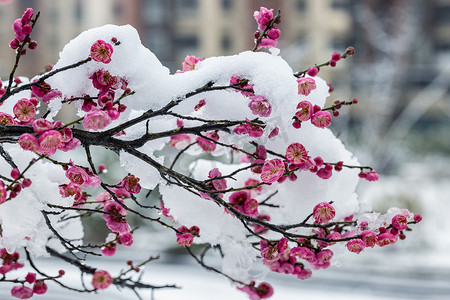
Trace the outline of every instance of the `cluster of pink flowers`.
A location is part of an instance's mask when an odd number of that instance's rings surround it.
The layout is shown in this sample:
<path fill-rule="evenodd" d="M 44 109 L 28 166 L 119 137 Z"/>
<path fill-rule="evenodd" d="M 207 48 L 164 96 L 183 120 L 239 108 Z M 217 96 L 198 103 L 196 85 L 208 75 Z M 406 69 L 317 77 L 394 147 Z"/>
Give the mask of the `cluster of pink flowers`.
<path fill-rule="evenodd" d="M 67 127 L 58 130 L 56 129 L 64 126 L 60 121 L 53 122 L 43 119 L 38 119 L 33 122 L 32 125 L 35 135 L 27 133 L 20 136 L 18 143 L 23 149 L 37 153 L 41 155 L 52 156 L 57 150 L 68 151 L 74 149 L 81 144 L 79 140 L 73 137 L 72 130 Z"/>
<path fill-rule="evenodd" d="M 52 89 L 52 88 L 48 83 L 44 82 L 40 82 L 32 86 L 32 95 L 36 97 L 42 98 L 42 101 L 47 104 L 52 100 L 59 97 L 62 97 L 62 93 L 58 90 L 56 89 Z M 38 82 L 38 79 L 35 79 L 34 82 Z"/>
<path fill-rule="evenodd" d="M 29 98 L 31 99 L 23 98 L 17 101 L 13 108 L 14 117 L 7 113 L 0 112 L 0 124 L 11 125 L 17 124 L 18 125 L 26 125 L 31 124 L 34 120 L 36 113 L 36 107 L 38 104 L 38 100 L 34 97 Z"/>
<path fill-rule="evenodd" d="M 256 217 L 259 215 L 258 208 L 259 204 L 258 201 L 251 197 L 251 195 L 250 191 L 246 190 L 241 190 L 243 191 L 236 191 L 232 193 L 229 197 L 229 202 L 233 207 L 234 208 L 242 213 L 243 213 L 252 217 Z"/>
<path fill-rule="evenodd" d="M 8 253 L 5 248 L 2 249 L 0 249 L 0 257 L 2 260 L 2 265 L 0 268 L 0 274 L 4 275 L 9 272 L 23 267 L 25 265 L 17 260 L 21 257 L 20 256 L 18 252 L 14 252 L 11 254 Z"/>
<path fill-rule="evenodd" d="M 372 170 L 368 172 L 361 171 L 358 175 L 359 177 L 371 182 L 376 181 L 378 181 L 379 177 L 378 173 L 376 171 Z"/>
<path fill-rule="evenodd" d="M 236 76 L 232 76 L 230 82 L 230 86 L 236 87 L 236 92 L 239 92 L 250 99 L 248 106 L 254 115 L 262 117 L 267 117 L 271 115 L 272 109 L 271 105 L 266 98 L 260 95 L 256 95 L 253 90 L 253 84 L 249 84 L 248 80 L 240 78 Z"/>
<path fill-rule="evenodd" d="M 255 283 L 256 282 L 252 282 L 248 285 L 241 287 L 236 288 L 248 294 L 250 299 L 251 300 L 256 300 L 265 299 L 271 297 L 273 294 L 273 289 L 271 285 L 265 282 L 260 283 L 256 288 Z"/>
<path fill-rule="evenodd" d="M 181 246 L 185 246 L 189 247 L 192 243 L 194 238 L 200 236 L 200 231 L 199 227 L 195 226 L 190 227 L 189 230 L 186 226 L 182 226 L 177 229 L 178 232 L 176 233 L 177 239 L 177 244 Z"/>
<path fill-rule="evenodd" d="M 253 123 L 248 119 L 245 120 L 248 122 L 241 123 L 243 124 L 237 126 L 233 129 L 233 133 L 240 135 L 244 134 L 248 134 L 251 137 L 255 137 L 255 138 L 259 137 L 263 135 L 263 128 Z"/>
<path fill-rule="evenodd" d="M 208 139 L 201 137 L 197 137 L 196 142 L 197 140 L 198 145 L 201 147 L 204 152 L 213 152 L 216 148 L 216 143 L 213 141 L 217 141 L 219 140 L 219 136 L 217 131 L 212 131 L 214 132 L 210 132 L 206 133 L 206 136 Z"/>
<path fill-rule="evenodd" d="M 131 91 L 128 87 L 128 83 L 124 78 L 112 75 L 109 71 L 103 70 L 98 70 L 89 77 L 92 81 L 94 87 L 100 91 L 97 97 L 97 102 L 94 102 L 93 98 L 87 97 L 83 100 L 82 110 L 86 112 L 83 121 L 84 128 L 95 130 L 99 130 L 104 128 L 110 124 L 112 120 L 116 120 L 120 115 L 120 114 L 126 110 L 126 106 L 118 101 L 115 101 L 116 92 L 117 88 L 123 90 L 123 95 L 127 95 L 131 93 Z"/>
<path fill-rule="evenodd" d="M 264 47 L 275 47 L 277 44 L 277 40 L 281 33 L 279 29 L 273 26 L 280 23 L 280 17 L 274 19 L 273 9 L 268 9 L 264 7 L 260 7 L 260 11 L 254 11 L 254 17 L 258 25 L 259 30 L 255 32 L 254 37 L 257 40 L 259 40 L 258 49 Z"/>
<path fill-rule="evenodd" d="M 315 127 L 323 128 L 327 127 L 331 125 L 332 117 L 330 113 L 321 109 L 320 106 L 316 105 L 313 106 L 309 101 L 301 101 L 297 106 L 298 111 L 295 113 L 293 125 L 297 129 L 301 127 L 301 123 L 309 120 Z M 305 79 L 304 77 L 300 79 Z"/>
<path fill-rule="evenodd" d="M 126 215 L 126 210 L 123 206 L 118 203 L 114 201 L 110 200 L 105 203 L 103 211 L 104 211 L 103 218 L 106 222 L 107 227 L 113 232 L 123 234 L 130 232 L 131 228 L 124 216 Z"/>
<path fill-rule="evenodd" d="M 15 37 L 9 44 L 10 47 L 15 50 L 15 49 L 19 48 L 20 44 L 24 42 L 24 45 L 28 44 L 28 48 L 33 51 L 37 46 L 37 42 L 32 40 L 29 36 L 31 33 L 33 28 L 30 24 L 34 12 L 32 8 L 28 8 L 24 13 L 21 18 L 17 19 L 13 22 L 12 28 L 15 34 Z M 26 54 L 26 49 L 22 49 L 21 55 Z"/>
<path fill-rule="evenodd" d="M 32 288 L 27 287 L 23 285 L 21 286 L 14 286 L 11 290 L 11 295 L 16 298 L 22 299 L 26 299 L 31 298 L 34 294 L 41 295 L 46 293 L 48 288 L 44 280 L 36 280 L 36 274 L 34 273 L 29 272 L 25 277 L 25 281 L 30 284 L 34 284 Z M 61 277 L 64 273 L 61 274 L 61 271 L 64 272 L 64 271 L 60 270 L 60 274 L 59 277 Z"/>
<path fill-rule="evenodd" d="M 222 173 L 217 169 L 219 168 L 214 168 L 208 172 L 208 178 L 210 179 L 206 184 L 207 188 L 212 191 L 221 191 L 227 189 L 227 184 L 226 179 L 223 178 L 219 179 L 214 179 L 222 176 Z M 206 199 L 210 199 L 211 201 L 211 197 L 208 194 L 203 192 L 199 192 L 202 197 Z M 218 193 L 217 196 L 221 198 L 223 197 L 223 193 Z"/>

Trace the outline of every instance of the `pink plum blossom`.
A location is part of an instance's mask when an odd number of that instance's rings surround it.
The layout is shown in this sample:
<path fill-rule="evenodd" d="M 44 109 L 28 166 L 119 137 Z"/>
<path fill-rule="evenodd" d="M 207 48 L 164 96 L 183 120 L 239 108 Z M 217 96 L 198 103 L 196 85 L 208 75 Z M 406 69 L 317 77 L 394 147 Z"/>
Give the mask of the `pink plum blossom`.
<path fill-rule="evenodd" d="M 377 245 L 381 247 L 383 247 L 391 244 L 396 242 L 396 239 L 394 235 L 388 232 L 384 232 L 386 233 L 379 234 L 377 237 Z"/>
<path fill-rule="evenodd" d="M 273 13 L 273 9 L 270 9 L 270 10 L 264 7 L 261 7 L 259 12 L 257 11 L 254 12 L 254 17 L 258 25 L 258 29 L 262 31 L 264 31 L 269 23 L 274 17 Z"/>
<path fill-rule="evenodd" d="M 7 197 L 7 191 L 5 187 L 4 182 L 0 180 L 0 204 L 4 203 Z"/>
<path fill-rule="evenodd" d="M 316 76 L 319 72 L 319 69 L 316 67 L 312 67 L 308 69 L 307 74 L 312 77 Z"/>
<path fill-rule="evenodd" d="M 203 59 L 193 56 L 186 56 L 185 60 L 182 65 L 182 70 L 181 72 L 179 71 L 178 73 L 183 73 L 183 72 L 195 70 L 196 64 L 201 61 L 203 60 Z"/>
<path fill-rule="evenodd" d="M 191 139 L 189 135 L 185 134 L 179 134 L 177 135 L 171 136 L 169 143 L 169 146 L 175 147 L 175 148 L 179 149 L 179 150 L 184 148 L 189 145 L 189 144 L 191 141 Z"/>
<path fill-rule="evenodd" d="M 111 62 L 111 58 L 113 51 L 113 47 L 108 43 L 102 40 L 97 40 L 91 47 L 90 51 L 90 55 L 93 60 L 99 62 L 101 62 L 107 64 Z"/>
<path fill-rule="evenodd" d="M 312 275 L 312 271 L 309 269 L 302 269 L 297 275 L 298 278 L 302 280 L 309 279 Z"/>
<path fill-rule="evenodd" d="M 15 122 L 12 116 L 6 113 L 2 112 L 0 112 L 0 125 L 11 125 L 15 124 Z"/>
<path fill-rule="evenodd" d="M 317 269 L 325 269 L 329 267 L 330 265 L 330 260 L 331 260 L 333 256 L 333 252 L 332 251 L 328 249 L 325 249 L 316 254 L 316 259 L 313 265 L 314 268 Z"/>
<path fill-rule="evenodd" d="M 27 299 L 32 297 L 33 295 L 33 291 L 31 288 L 23 286 L 14 286 L 11 290 L 11 295 L 16 298 L 21 299 Z"/>
<path fill-rule="evenodd" d="M 313 217 L 317 223 L 326 223 L 333 219 L 335 216 L 335 210 L 333 206 L 326 202 L 323 202 L 316 205 L 313 210 Z"/>
<path fill-rule="evenodd" d="M 265 47 L 269 48 L 274 47 L 277 45 L 277 41 L 272 39 L 266 38 L 262 38 L 259 45 L 258 44 L 258 49 Z"/>
<path fill-rule="evenodd" d="M 298 87 L 298 94 L 304 95 L 307 96 L 311 93 L 311 91 L 315 90 L 316 88 L 315 80 L 309 77 L 303 77 L 297 79 Z"/>
<path fill-rule="evenodd" d="M 262 169 L 261 178 L 263 182 L 268 183 L 272 183 L 276 181 L 284 174 L 285 170 L 285 166 L 282 160 L 280 159 L 271 159 L 273 160 L 266 161 L 263 166 Z"/>
<path fill-rule="evenodd" d="M 95 108 L 85 114 L 83 121 L 83 124 L 86 129 L 97 130 L 103 129 L 111 123 L 111 119 L 107 112 Z"/>
<path fill-rule="evenodd" d="M 58 131 L 54 130 L 49 130 L 41 134 L 39 141 L 39 147 L 38 152 L 47 156 L 53 155 L 56 151 L 56 150 L 62 146 L 62 137 L 60 133 Z"/>
<path fill-rule="evenodd" d="M 42 98 L 43 102 L 48 104 L 51 100 L 56 99 L 54 98 L 62 97 L 62 92 L 56 89 L 52 89 L 51 91 L 42 96 Z"/>
<path fill-rule="evenodd" d="M 95 289 L 105 289 L 114 282 L 112 278 L 108 272 L 103 270 L 97 270 L 93 275 L 92 284 Z"/>
<path fill-rule="evenodd" d="M 251 99 L 251 100 L 248 105 L 254 115 L 258 115 L 262 117 L 266 117 L 270 116 L 271 112 L 272 109 L 270 104 L 265 97 L 257 95 L 256 95 L 248 97 Z"/>
<path fill-rule="evenodd" d="M 33 284 L 36 280 L 36 273 L 32 273 L 30 272 L 26 275 L 25 279 L 29 284 Z"/>
<path fill-rule="evenodd" d="M 315 126 L 320 128 L 324 128 L 329 126 L 331 123 L 332 119 L 331 114 L 327 111 L 319 111 L 315 113 L 314 114 L 311 119 L 311 123 Z"/>
<path fill-rule="evenodd" d="M 34 136 L 30 134 L 26 133 L 23 133 L 19 138 L 18 143 L 21 147 L 22 149 L 34 152 L 37 152 L 39 148 L 39 144 L 38 139 Z"/>
<path fill-rule="evenodd" d="M 33 293 L 36 294 L 41 295 L 46 293 L 48 288 L 47 287 L 46 283 L 42 280 L 37 280 L 33 286 Z"/>
<path fill-rule="evenodd" d="M 293 164 L 298 165 L 307 161 L 308 157 L 308 153 L 303 145 L 299 143 L 292 143 L 287 147 L 285 157 L 288 162 Z"/>
<path fill-rule="evenodd" d="M 366 244 L 363 240 L 359 239 L 353 239 L 349 241 L 348 241 L 346 245 L 347 249 L 351 252 L 357 253 L 358 254 L 362 251 L 363 251 L 366 246 Z"/>
<path fill-rule="evenodd" d="M 54 128 L 54 124 L 51 122 L 47 120 L 41 118 L 39 119 L 34 121 L 32 125 L 33 129 L 35 133 L 40 135 L 47 131 L 52 129 Z"/>
<path fill-rule="evenodd" d="M 373 248 L 377 242 L 377 237 L 376 233 L 370 230 L 366 230 L 362 232 L 361 233 L 361 239 L 365 242 L 366 246 L 366 247 L 370 247 Z"/>
<path fill-rule="evenodd" d="M 99 70 L 95 72 L 88 78 L 92 80 L 93 86 L 98 89 L 102 91 L 108 90 L 108 89 L 112 88 L 116 88 L 117 83 L 118 85 L 118 80 L 117 76 L 113 76 L 109 71 L 101 70 Z"/>
<path fill-rule="evenodd" d="M 379 177 L 378 173 L 377 172 L 372 170 L 372 171 L 366 173 L 365 178 L 366 180 L 371 182 L 378 181 Z"/>
<path fill-rule="evenodd" d="M 177 244 L 181 246 L 185 246 L 189 247 L 192 244 L 194 236 L 190 233 L 184 233 L 180 234 L 178 233 L 176 234 L 177 238 Z"/>
<path fill-rule="evenodd" d="M 108 256 L 114 256 L 115 252 L 116 254 L 117 245 L 116 243 L 112 243 L 112 242 L 107 244 L 100 249 L 103 255 Z"/>
<path fill-rule="evenodd" d="M 299 109 L 299 111 L 297 111 L 295 115 L 299 121 L 307 121 L 310 119 L 311 119 L 313 111 L 313 107 L 311 103 L 308 101 L 302 101 L 297 105 L 297 109 Z"/>
<path fill-rule="evenodd" d="M 140 184 L 139 183 L 140 179 L 131 174 L 127 176 L 117 185 L 120 187 L 121 187 L 125 188 L 127 192 L 133 193 L 135 194 L 140 192 L 141 188 Z"/>
<path fill-rule="evenodd" d="M 106 222 L 107 227 L 112 231 L 120 234 L 124 234 L 130 231 L 131 229 L 129 225 L 123 215 L 125 215 L 126 211 L 121 205 L 114 201 L 109 201 L 104 205 L 104 210 L 103 218 Z"/>
<path fill-rule="evenodd" d="M 129 247 L 133 244 L 133 235 L 131 233 L 127 232 L 128 233 L 121 234 L 120 237 L 120 241 L 124 246 Z"/>
<path fill-rule="evenodd" d="M 13 108 L 13 112 L 16 118 L 24 125 L 30 124 L 33 121 L 36 114 L 36 109 L 32 102 L 25 98 L 22 98 L 15 104 Z"/>
<path fill-rule="evenodd" d="M 201 147 L 204 152 L 211 152 L 215 150 L 216 148 L 216 143 L 213 142 L 219 140 L 219 134 L 218 136 L 217 132 L 210 132 L 205 135 L 210 139 L 201 138 L 203 137 L 199 137 L 195 140 L 197 141 L 199 146 Z"/>
<path fill-rule="evenodd" d="M 392 226 L 396 229 L 400 231 L 406 229 L 408 222 L 407 217 L 401 214 L 396 214 L 392 219 Z"/>

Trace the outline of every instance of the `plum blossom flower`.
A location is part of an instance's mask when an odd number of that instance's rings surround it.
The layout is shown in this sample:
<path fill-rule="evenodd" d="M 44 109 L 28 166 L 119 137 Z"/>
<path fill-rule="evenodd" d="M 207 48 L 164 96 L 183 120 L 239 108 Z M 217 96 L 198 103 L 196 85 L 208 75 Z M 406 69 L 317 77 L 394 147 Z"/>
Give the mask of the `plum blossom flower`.
<path fill-rule="evenodd" d="M 12 116 L 6 113 L 2 112 L 0 112 L 0 125 L 11 125 L 15 124 L 15 122 Z"/>
<path fill-rule="evenodd" d="M 118 244 L 114 243 L 111 242 L 107 244 L 100 249 L 103 255 L 108 256 L 114 256 L 115 252 L 116 254 L 117 245 Z"/>
<path fill-rule="evenodd" d="M 38 280 L 34 283 L 33 288 L 33 293 L 36 294 L 40 294 L 38 295 L 45 294 L 47 291 L 47 286 L 43 280 Z"/>
<path fill-rule="evenodd" d="M 33 291 L 31 288 L 23 286 L 14 286 L 11 290 L 11 295 L 16 298 L 21 299 L 28 299 L 32 297 L 33 295 Z"/>
<path fill-rule="evenodd" d="M 315 80 L 309 77 L 303 77 L 297 79 L 298 87 L 298 94 L 304 95 L 307 96 L 311 93 L 311 91 L 315 90 L 316 88 Z"/>
<path fill-rule="evenodd" d="M 23 133 L 19 138 L 18 143 L 21 147 L 22 149 L 30 151 L 37 152 L 39 148 L 39 144 L 38 140 L 35 136 L 28 133 Z"/>
<path fill-rule="evenodd" d="M 30 272 L 26 275 L 25 279 L 27 282 L 31 284 L 35 282 L 36 280 L 36 273 L 32 273 Z"/>
<path fill-rule="evenodd" d="M 133 235 L 131 233 L 127 232 L 128 233 L 121 234 L 119 239 L 122 244 L 127 247 L 130 247 L 133 243 Z"/>
<path fill-rule="evenodd" d="M 0 180 L 0 204 L 4 203 L 7 197 L 7 191 L 5 187 L 4 182 Z"/>
<path fill-rule="evenodd" d="M 216 143 L 212 142 L 214 141 L 218 141 L 219 139 L 219 135 L 216 133 L 218 132 L 209 132 L 205 135 L 210 139 L 201 138 L 203 137 L 199 137 L 195 140 L 197 141 L 199 146 L 201 147 L 204 152 L 213 152 L 216 148 Z"/>
<path fill-rule="evenodd" d="M 400 231 L 406 229 L 408 222 L 407 217 L 401 214 L 396 214 L 392 219 L 392 226 L 396 229 Z"/>
<path fill-rule="evenodd" d="M 188 246 L 188 247 L 192 244 L 194 236 L 190 233 L 186 233 L 178 234 L 178 233 L 176 234 L 177 238 L 177 244 L 181 246 Z"/>
<path fill-rule="evenodd" d="M 248 105 L 254 115 L 258 115 L 262 117 L 266 117 L 270 116 L 272 109 L 270 104 L 265 97 L 259 95 L 255 95 L 249 97 L 251 100 Z"/>
<path fill-rule="evenodd" d="M 363 240 L 359 239 L 354 239 L 349 241 L 348 241 L 346 245 L 347 249 L 351 252 L 357 253 L 358 254 L 362 251 L 363 251 L 366 246 L 366 244 Z"/>
<path fill-rule="evenodd" d="M 32 102 L 25 98 L 22 98 L 15 104 L 13 108 L 13 112 L 16 118 L 24 125 L 30 124 L 33 121 L 36 114 L 36 109 Z"/>
<path fill-rule="evenodd" d="M 112 231 L 120 234 L 124 234 L 130 231 L 131 229 L 125 218 L 123 216 L 125 215 L 126 211 L 121 205 L 114 201 L 108 201 L 105 205 L 103 210 L 106 214 L 103 214 L 103 218 L 106 222 L 107 227 Z"/>
<path fill-rule="evenodd" d="M 190 71 L 195 70 L 195 67 L 197 63 L 203 60 L 203 59 L 193 56 L 186 56 L 185 60 L 182 64 L 182 71 L 177 71 L 177 73 L 183 73 L 187 71 Z"/>
<path fill-rule="evenodd" d="M 141 188 L 141 187 L 139 183 L 140 179 L 131 174 L 127 176 L 118 184 L 119 187 L 123 187 L 127 191 L 135 194 L 140 192 Z"/>
<path fill-rule="evenodd" d="M 299 109 L 299 111 L 297 111 L 295 115 L 299 121 L 307 121 L 310 119 L 311 119 L 313 112 L 313 108 L 312 104 L 308 101 L 302 101 L 297 105 L 297 109 Z"/>
<path fill-rule="evenodd" d="M 280 159 L 271 159 L 273 160 L 266 161 L 263 166 L 262 169 L 261 178 L 263 182 L 268 183 L 272 183 L 276 181 L 284 174 L 285 170 L 285 166 L 282 160 Z"/>
<path fill-rule="evenodd" d="M 366 245 L 366 247 L 371 247 L 372 249 L 375 245 L 377 241 L 377 237 L 376 233 L 370 230 L 366 230 L 362 232 L 361 233 L 361 238 L 364 242 Z"/>
<path fill-rule="evenodd" d="M 303 145 L 299 143 L 292 143 L 287 147 L 285 157 L 287 161 L 293 164 L 298 165 L 303 163 L 307 161 L 308 157 L 308 153 Z"/>
<path fill-rule="evenodd" d="M 95 88 L 100 90 L 101 91 L 105 91 L 111 88 L 116 88 L 117 83 L 118 85 L 118 80 L 117 76 L 113 76 L 109 71 L 101 70 L 99 70 L 95 72 L 88 78 L 92 79 L 92 83 Z"/>
<path fill-rule="evenodd" d="M 249 285 L 246 285 L 242 287 L 238 287 L 237 289 L 242 291 L 248 294 L 250 298 L 250 300 L 259 300 L 268 298 L 272 296 L 274 291 L 271 285 L 267 283 L 263 282 L 258 285 L 258 287 L 255 287 L 255 282 L 253 282 Z"/>
<path fill-rule="evenodd" d="M 174 147 L 180 150 L 188 146 L 191 141 L 191 139 L 189 135 L 185 134 L 179 134 L 177 135 L 171 136 L 169 143 L 169 146 Z"/>
<path fill-rule="evenodd" d="M 41 135 L 39 139 L 39 147 L 38 152 L 47 156 L 53 155 L 56 151 L 56 150 L 62 146 L 62 137 L 60 133 L 58 131 L 54 130 L 48 130 Z"/>
<path fill-rule="evenodd" d="M 59 97 L 62 97 L 62 92 L 56 89 L 53 89 L 44 95 L 42 97 L 43 102 L 47 104 L 52 100 Z"/>
<path fill-rule="evenodd" d="M 270 9 L 270 10 L 264 7 L 260 7 L 260 11 L 259 12 L 257 11 L 254 12 L 254 17 L 258 25 L 258 29 L 262 31 L 264 31 L 269 23 L 274 17 L 273 13 L 273 9 Z"/>
<path fill-rule="evenodd" d="M 100 62 L 107 64 L 107 63 L 111 62 L 111 58 L 113 51 L 113 47 L 108 43 L 102 40 L 98 40 L 91 46 L 90 53 L 91 58 L 95 61 Z"/>
<path fill-rule="evenodd" d="M 92 110 L 86 113 L 83 120 L 83 124 L 86 129 L 97 130 L 103 129 L 111 123 L 111 119 L 107 112 L 100 110 L 96 108 L 93 108 Z"/>
<path fill-rule="evenodd" d="M 335 216 L 335 210 L 333 206 L 326 202 L 323 202 L 316 205 L 313 210 L 313 217 L 317 223 L 326 223 L 333 219 Z"/>
<path fill-rule="evenodd" d="M 391 244 L 396 242 L 396 239 L 394 235 L 388 232 L 384 232 L 386 233 L 379 234 L 377 237 L 377 245 L 381 247 L 383 247 Z"/>
<path fill-rule="evenodd" d="M 311 119 L 311 123 L 315 126 L 320 128 L 324 128 L 329 126 L 331 123 L 332 119 L 331 114 L 327 111 L 319 111 L 315 113 L 314 114 Z"/>
<path fill-rule="evenodd" d="M 333 252 L 331 250 L 327 249 L 325 249 L 316 254 L 316 259 L 313 265 L 314 268 L 317 269 L 321 269 L 319 268 L 325 269 L 329 267 L 330 265 L 330 260 L 331 260 L 333 256 Z"/>
<path fill-rule="evenodd" d="M 262 38 L 259 45 L 258 44 L 258 49 L 265 47 L 269 48 L 274 47 L 276 46 L 278 42 L 275 40 L 268 38 Z"/>
<path fill-rule="evenodd" d="M 319 72 L 319 69 L 316 67 L 312 67 L 308 69 L 307 74 L 312 77 L 316 76 Z"/>
<path fill-rule="evenodd" d="M 97 270 L 93 275 L 92 284 L 95 289 L 105 289 L 114 282 L 112 278 L 108 272 L 104 270 Z"/>

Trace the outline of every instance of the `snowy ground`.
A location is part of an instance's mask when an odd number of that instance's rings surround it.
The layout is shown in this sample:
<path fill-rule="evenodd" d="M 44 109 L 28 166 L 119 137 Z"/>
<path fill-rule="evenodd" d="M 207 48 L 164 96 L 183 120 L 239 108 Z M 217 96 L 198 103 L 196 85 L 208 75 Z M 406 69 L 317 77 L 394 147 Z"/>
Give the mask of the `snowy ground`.
<path fill-rule="evenodd" d="M 355 256 L 347 256 L 341 267 L 334 267 L 314 273 L 313 278 L 303 281 L 294 278 L 290 276 L 270 276 L 266 279 L 274 286 L 275 292 L 272 300 L 309 299 L 320 300 L 325 299 L 342 300 L 351 298 L 361 300 L 414 299 L 450 299 L 450 262 L 445 253 L 412 253 L 399 255 L 396 251 L 388 254 L 376 250 L 371 253 Z M 206 271 L 195 265 L 172 260 L 172 263 L 151 263 L 147 266 L 145 279 L 154 284 L 166 284 L 175 283 L 183 289 L 169 289 L 155 291 L 154 300 L 207 300 L 212 299 L 219 300 L 226 299 L 247 300 L 247 296 L 230 285 L 227 280 L 218 275 Z M 107 299 L 111 300 L 138 299 L 133 294 L 127 291 L 120 292 L 112 287 L 96 295 L 82 295 L 83 299 Z M 48 300 L 72 300 L 79 299 L 80 294 L 64 290 L 56 286 L 49 286 L 48 294 L 38 298 Z M 57 272 L 59 266 L 52 260 L 39 259 L 36 264 L 45 268 L 48 273 Z M 109 270 L 119 270 L 122 265 L 114 259 L 102 267 Z M 75 272 L 68 271 L 65 278 L 66 282 L 76 282 L 80 279 Z M 10 288 L 5 285 L 0 291 L 0 299 L 10 299 L 9 293 Z M 149 291 L 142 293 L 143 299 L 152 299 Z M 134 257 L 140 257 L 143 253 L 136 253 Z"/>

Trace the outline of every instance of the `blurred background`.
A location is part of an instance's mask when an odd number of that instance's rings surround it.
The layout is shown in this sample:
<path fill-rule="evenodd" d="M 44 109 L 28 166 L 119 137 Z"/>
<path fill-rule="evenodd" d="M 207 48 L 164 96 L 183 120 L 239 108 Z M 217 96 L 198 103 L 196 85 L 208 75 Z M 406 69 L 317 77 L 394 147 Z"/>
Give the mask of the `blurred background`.
<path fill-rule="evenodd" d="M 173 72 L 180 68 L 186 54 L 204 57 L 235 54 L 252 48 L 256 25 L 252 13 L 261 6 L 282 10 L 281 35 L 279 41 L 280 55 L 287 60 L 296 72 L 329 60 L 332 52 L 344 52 L 347 46 L 353 46 L 357 49 L 354 56 L 338 63 L 337 68 L 323 68 L 319 74 L 335 88 L 328 101 L 359 99 L 359 105 L 341 109 L 341 115 L 333 120 L 332 129 L 355 154 L 362 164 L 372 166 L 381 174 L 380 181 L 374 185 L 361 181 L 359 194 L 362 203 L 382 212 L 393 206 L 405 207 L 416 213 L 421 213 L 425 219 L 408 236 L 406 241 L 387 249 L 377 249 L 358 255 L 348 255 L 344 258 L 351 267 L 344 266 L 340 271 L 360 267 L 362 273 L 398 274 L 399 278 L 415 276 L 423 283 L 425 296 L 439 290 L 436 298 L 445 299 L 450 296 L 450 259 L 447 254 L 450 243 L 450 128 L 450 0 L 320 0 L 35 0 L 0 1 L 0 78 L 7 78 L 15 55 L 8 45 L 13 36 L 11 24 L 28 7 L 41 11 L 39 22 L 32 36 L 38 43 L 38 48 L 26 56 L 17 74 L 32 76 L 43 71 L 46 64 L 55 64 L 64 45 L 84 30 L 109 23 L 120 25 L 131 24 L 138 30 L 143 44 L 147 47 Z M 415 281 L 389 300 L 405 295 L 409 300 L 420 294 L 410 286 L 422 286 Z M 393 267 L 387 271 L 379 269 L 380 265 Z M 324 281 L 320 279 L 315 287 L 320 287 Z M 386 253 L 393 256 L 386 263 Z M 436 288 L 436 282 L 441 282 L 443 287 Z M 406 289 L 415 291 L 408 294 Z"/>

